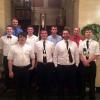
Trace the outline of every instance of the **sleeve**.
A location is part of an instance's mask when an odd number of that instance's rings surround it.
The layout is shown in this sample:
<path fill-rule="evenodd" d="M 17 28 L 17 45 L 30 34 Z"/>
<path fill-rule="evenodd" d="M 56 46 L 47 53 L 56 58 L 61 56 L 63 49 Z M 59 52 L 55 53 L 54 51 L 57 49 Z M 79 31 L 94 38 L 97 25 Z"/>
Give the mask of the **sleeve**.
<path fill-rule="evenodd" d="M 13 60 L 14 56 L 14 49 L 12 45 L 8 53 L 7 59 L 9 60 Z"/>
<path fill-rule="evenodd" d="M 30 49 L 30 57 L 31 59 L 35 59 L 35 53 L 33 48 L 31 46 Z"/>
<path fill-rule="evenodd" d="M 53 57 L 53 61 L 55 65 L 56 68 L 58 63 L 58 61 L 57 63 L 58 59 L 58 46 L 56 44 L 54 51 Z"/>
<path fill-rule="evenodd" d="M 83 54 L 83 47 L 82 44 L 83 46 L 82 42 L 83 44 L 82 40 L 79 44 L 79 54 Z"/>
<path fill-rule="evenodd" d="M 95 48 L 95 55 L 100 55 L 100 46 L 98 42 L 97 41 Z"/>
<path fill-rule="evenodd" d="M 76 66 L 78 67 L 80 59 L 79 61 L 79 49 L 76 43 L 75 48 L 75 56 L 74 54 Z"/>
<path fill-rule="evenodd" d="M 34 53 L 37 53 L 37 42 L 35 42 L 34 45 Z"/>
<path fill-rule="evenodd" d="M 60 40 L 61 42 L 62 38 L 60 35 Z"/>
<path fill-rule="evenodd" d="M 3 49 L 3 41 L 1 37 L 0 40 L 0 49 Z"/>
<path fill-rule="evenodd" d="M 54 51 L 55 47 L 53 42 L 52 47 L 52 54 L 54 54 Z"/>
<path fill-rule="evenodd" d="M 47 40 L 51 41 L 51 35 L 47 37 Z"/>

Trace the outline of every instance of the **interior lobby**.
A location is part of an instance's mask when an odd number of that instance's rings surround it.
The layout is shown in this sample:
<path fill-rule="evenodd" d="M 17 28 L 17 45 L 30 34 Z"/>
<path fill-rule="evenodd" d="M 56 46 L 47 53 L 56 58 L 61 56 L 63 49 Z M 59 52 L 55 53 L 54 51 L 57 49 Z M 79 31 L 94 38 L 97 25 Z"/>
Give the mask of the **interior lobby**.
<path fill-rule="evenodd" d="M 44 17 L 45 21 L 45 26 L 49 27 L 49 26 L 53 25 L 57 25 L 62 27 L 66 26 L 71 28 L 78 27 L 82 28 L 87 25 L 90 24 L 100 24 L 100 0 L 0 0 L 0 37 L 5 31 L 5 27 L 10 24 L 11 24 L 11 19 L 15 17 L 17 17 L 19 21 L 19 23 L 23 30 L 25 30 L 28 25 L 32 25 L 35 27 L 40 27 L 41 25 L 41 17 Z M 96 62 L 97 66 L 96 81 L 96 89 L 98 93 L 97 94 L 97 100 L 100 100 L 100 71 L 100 57 L 99 57 Z M 13 100 L 13 98 L 8 99 L 8 95 L 7 98 L 1 97 L 0 100 Z M 98 42 L 100 42 L 99 40 Z"/>

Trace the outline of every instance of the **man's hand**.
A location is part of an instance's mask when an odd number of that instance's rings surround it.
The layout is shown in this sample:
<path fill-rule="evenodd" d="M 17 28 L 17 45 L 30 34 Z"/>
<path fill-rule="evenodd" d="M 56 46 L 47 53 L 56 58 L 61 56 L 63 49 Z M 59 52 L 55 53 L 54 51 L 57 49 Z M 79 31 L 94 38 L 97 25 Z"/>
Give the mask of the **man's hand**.
<path fill-rule="evenodd" d="M 29 70 L 33 70 L 34 68 L 34 66 L 33 66 L 28 69 Z"/>
<path fill-rule="evenodd" d="M 90 65 L 88 60 L 83 60 L 85 61 L 82 61 L 85 67 L 89 67 Z"/>
<path fill-rule="evenodd" d="M 9 77 L 12 78 L 14 77 L 14 74 L 12 70 L 10 73 L 9 71 Z"/>

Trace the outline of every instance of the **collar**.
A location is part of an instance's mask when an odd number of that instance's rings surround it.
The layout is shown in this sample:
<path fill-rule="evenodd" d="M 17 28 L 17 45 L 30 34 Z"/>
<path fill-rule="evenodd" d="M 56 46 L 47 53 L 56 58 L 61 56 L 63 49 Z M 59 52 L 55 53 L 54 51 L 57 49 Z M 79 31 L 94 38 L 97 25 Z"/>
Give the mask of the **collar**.
<path fill-rule="evenodd" d="M 11 39 L 12 37 L 12 35 L 7 35 L 6 37 Z"/>

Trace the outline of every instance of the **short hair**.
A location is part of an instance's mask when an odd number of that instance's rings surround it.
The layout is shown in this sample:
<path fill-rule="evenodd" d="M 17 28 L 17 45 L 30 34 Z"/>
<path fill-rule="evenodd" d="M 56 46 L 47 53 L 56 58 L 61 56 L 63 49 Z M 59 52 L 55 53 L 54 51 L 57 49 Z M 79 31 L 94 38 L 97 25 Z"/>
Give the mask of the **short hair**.
<path fill-rule="evenodd" d="M 40 31 L 40 35 L 42 31 L 46 31 L 47 33 L 47 30 L 45 29 L 41 29 Z"/>
<path fill-rule="evenodd" d="M 14 17 L 10 20 L 12 21 L 13 20 L 17 20 L 18 22 L 18 18 Z"/>
<path fill-rule="evenodd" d="M 94 30 L 90 27 L 85 27 L 83 31 L 85 33 L 87 31 L 91 30 L 93 34 L 94 32 Z"/>
<path fill-rule="evenodd" d="M 31 28 L 30 27 L 34 29 L 33 25 L 28 25 L 27 28 Z"/>
<path fill-rule="evenodd" d="M 27 38 L 27 33 L 26 32 L 22 32 L 18 34 L 18 40 L 20 36 L 24 36 L 23 37 Z"/>
<path fill-rule="evenodd" d="M 62 31 L 68 31 L 70 35 L 70 29 L 68 28 L 67 28 Z"/>
<path fill-rule="evenodd" d="M 53 25 L 52 24 L 51 29 L 54 27 L 55 28 L 59 28 L 55 25 Z"/>
<path fill-rule="evenodd" d="M 5 31 L 8 27 L 11 27 L 13 31 L 13 28 L 12 25 L 8 25 L 5 27 Z"/>
<path fill-rule="evenodd" d="M 6 28 L 8 27 L 12 27 L 13 29 L 12 25 L 7 25 Z"/>

